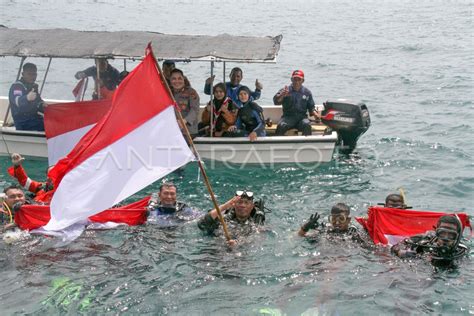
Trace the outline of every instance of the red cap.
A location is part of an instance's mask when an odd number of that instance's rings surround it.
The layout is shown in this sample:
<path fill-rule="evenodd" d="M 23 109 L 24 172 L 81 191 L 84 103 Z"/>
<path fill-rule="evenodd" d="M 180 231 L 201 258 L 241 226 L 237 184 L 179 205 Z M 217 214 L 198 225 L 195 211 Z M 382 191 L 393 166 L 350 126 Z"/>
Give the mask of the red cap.
<path fill-rule="evenodd" d="M 298 77 L 302 79 L 304 79 L 304 72 L 301 70 L 296 70 L 294 71 L 293 72 L 291 77 L 293 77 L 291 78 Z"/>

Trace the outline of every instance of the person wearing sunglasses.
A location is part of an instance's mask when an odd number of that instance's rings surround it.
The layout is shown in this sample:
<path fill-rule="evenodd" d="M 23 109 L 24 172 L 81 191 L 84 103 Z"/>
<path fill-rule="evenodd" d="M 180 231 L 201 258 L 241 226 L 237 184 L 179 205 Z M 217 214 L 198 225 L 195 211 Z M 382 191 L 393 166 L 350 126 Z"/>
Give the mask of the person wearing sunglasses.
<path fill-rule="evenodd" d="M 219 207 L 229 228 L 229 232 L 233 239 L 229 241 L 229 245 L 233 246 L 237 243 L 237 239 L 241 236 L 244 236 L 250 234 L 256 226 L 263 225 L 265 218 L 264 212 L 254 202 L 254 192 L 243 190 L 238 190 L 233 198 L 221 205 Z M 220 226 L 217 210 L 213 209 L 204 216 L 198 221 L 198 227 L 203 231 L 210 235 L 217 235 L 217 230 Z"/>
<path fill-rule="evenodd" d="M 461 243 L 463 229 L 461 222 L 457 216 L 453 215 L 446 215 L 440 217 L 435 227 L 435 231 L 429 231 L 424 234 L 413 236 L 402 241 L 391 248 L 392 253 L 401 258 L 411 258 L 427 254 L 431 261 L 435 265 L 451 265 L 455 260 L 460 258 L 469 253 L 469 248 L 465 245 Z"/>
<path fill-rule="evenodd" d="M 359 241 L 363 241 L 358 232 L 357 228 L 351 225 L 350 208 L 346 204 L 342 203 L 338 203 L 332 207 L 330 214 L 328 218 L 328 223 L 319 223 L 320 215 L 316 212 L 315 214 L 311 215 L 307 222 L 302 225 L 298 232 L 298 235 L 303 237 L 305 236 L 309 236 L 308 232 L 311 230 L 315 230 L 317 234 L 325 233 L 332 234 L 344 235 L 348 235 L 354 240 Z"/>
<path fill-rule="evenodd" d="M 182 202 L 177 201 L 177 188 L 172 182 L 166 182 L 161 185 L 157 194 L 152 194 L 147 207 L 148 215 L 147 222 L 149 223 L 158 225 L 164 227 L 171 227 L 183 222 L 195 219 L 201 215 L 201 213 Z"/>

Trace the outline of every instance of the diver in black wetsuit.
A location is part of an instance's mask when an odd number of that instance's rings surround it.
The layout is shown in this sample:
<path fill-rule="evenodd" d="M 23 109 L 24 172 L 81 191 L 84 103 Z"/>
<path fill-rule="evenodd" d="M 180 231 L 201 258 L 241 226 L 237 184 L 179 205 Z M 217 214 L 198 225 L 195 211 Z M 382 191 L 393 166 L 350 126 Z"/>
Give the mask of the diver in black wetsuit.
<path fill-rule="evenodd" d="M 256 227 L 264 224 L 265 218 L 263 200 L 259 200 L 258 202 L 254 202 L 254 196 L 253 192 L 244 190 L 242 191 L 237 191 L 234 197 L 219 207 L 223 214 L 224 219 L 229 229 L 232 239 L 228 241 L 229 246 L 233 246 L 236 244 L 239 237 L 248 235 L 254 231 Z M 210 235 L 216 235 L 217 229 L 221 226 L 218 217 L 217 210 L 214 209 L 210 211 L 198 221 L 198 227 L 203 231 Z"/>
<path fill-rule="evenodd" d="M 434 265 L 451 265 L 457 259 L 459 259 L 469 253 L 469 248 L 460 242 L 462 237 L 462 224 L 458 217 L 454 215 L 447 215 L 440 217 L 434 231 L 429 231 L 425 234 L 413 236 L 402 241 L 391 248 L 392 253 L 401 258 L 413 258 L 424 254 L 428 254 L 431 261 Z"/>
<path fill-rule="evenodd" d="M 329 217 L 329 222 L 325 224 L 319 223 L 320 215 L 316 212 L 315 214 L 311 215 L 307 222 L 303 224 L 298 232 L 298 236 L 310 236 L 315 234 L 308 234 L 309 230 L 313 228 L 316 232 L 316 235 L 325 233 L 329 236 L 337 236 L 345 238 L 346 237 L 354 241 L 365 243 L 365 242 L 361 237 L 358 230 L 355 226 L 351 225 L 350 209 L 345 203 L 338 203 L 332 207 L 330 216 Z"/>

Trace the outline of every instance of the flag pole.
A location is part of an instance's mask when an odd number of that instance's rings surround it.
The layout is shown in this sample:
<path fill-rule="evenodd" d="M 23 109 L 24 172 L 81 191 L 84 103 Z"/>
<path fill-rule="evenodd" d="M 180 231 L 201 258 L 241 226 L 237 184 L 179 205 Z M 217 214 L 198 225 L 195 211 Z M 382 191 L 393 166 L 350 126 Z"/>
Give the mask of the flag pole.
<path fill-rule="evenodd" d="M 182 127 L 183 127 L 184 133 L 196 159 L 197 159 L 198 165 L 209 193 L 215 209 L 217 212 L 218 218 L 222 225 L 225 237 L 227 241 L 231 240 L 228 229 L 223 217 L 209 180 L 203 165 L 190 134 L 185 122 L 184 121 L 180 110 L 178 108 L 176 112 L 177 113 L 178 119 Z M 168 92 L 172 99 L 175 105 L 176 102 L 169 86 L 167 80 L 165 80 L 163 74 L 154 54 L 151 48 L 149 51 L 152 55 L 156 67 L 160 75 L 161 79 L 164 83 Z M 151 47 L 151 43 L 149 43 L 149 47 Z"/>

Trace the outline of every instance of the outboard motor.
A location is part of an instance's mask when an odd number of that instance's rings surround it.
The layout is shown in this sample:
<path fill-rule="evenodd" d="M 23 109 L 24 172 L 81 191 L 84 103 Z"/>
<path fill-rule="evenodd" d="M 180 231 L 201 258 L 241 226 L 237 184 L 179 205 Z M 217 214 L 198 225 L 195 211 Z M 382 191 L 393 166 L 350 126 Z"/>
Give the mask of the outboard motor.
<path fill-rule="evenodd" d="M 337 132 L 339 136 L 338 145 L 340 145 L 340 151 L 344 153 L 351 153 L 355 148 L 358 140 L 361 135 L 367 131 L 370 125 L 370 116 L 366 104 L 350 102 L 348 100 L 340 99 L 335 101 L 326 101 L 324 104 L 325 109 L 322 113 L 322 122 L 333 130 Z"/>

